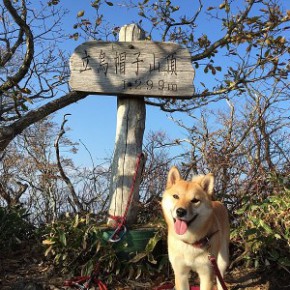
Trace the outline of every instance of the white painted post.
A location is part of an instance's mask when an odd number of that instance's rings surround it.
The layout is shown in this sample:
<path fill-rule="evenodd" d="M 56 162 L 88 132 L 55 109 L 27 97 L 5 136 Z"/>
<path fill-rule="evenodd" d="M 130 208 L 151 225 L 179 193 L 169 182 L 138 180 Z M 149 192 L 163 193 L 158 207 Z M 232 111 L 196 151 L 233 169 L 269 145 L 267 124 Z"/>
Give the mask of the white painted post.
<path fill-rule="evenodd" d="M 115 148 L 111 172 L 111 179 L 109 192 L 110 196 L 110 200 L 108 224 L 110 226 L 116 226 L 116 221 L 109 216 L 123 217 L 128 205 L 130 206 L 128 214 L 126 218 L 126 224 L 132 224 L 136 222 L 138 208 L 139 192 L 139 188 L 142 170 L 144 163 L 143 157 L 138 168 L 137 178 L 134 185 L 132 200 L 129 200 L 134 176 L 136 169 L 136 164 L 139 156 L 142 152 L 142 148 L 143 136 L 145 128 L 145 123 L 146 111 L 144 97 L 118 96 L 117 121 L 116 133 Z M 123 42 L 140 40 L 144 39 L 144 33 L 136 24 L 130 24 L 122 27 L 119 34 L 119 41 Z"/>

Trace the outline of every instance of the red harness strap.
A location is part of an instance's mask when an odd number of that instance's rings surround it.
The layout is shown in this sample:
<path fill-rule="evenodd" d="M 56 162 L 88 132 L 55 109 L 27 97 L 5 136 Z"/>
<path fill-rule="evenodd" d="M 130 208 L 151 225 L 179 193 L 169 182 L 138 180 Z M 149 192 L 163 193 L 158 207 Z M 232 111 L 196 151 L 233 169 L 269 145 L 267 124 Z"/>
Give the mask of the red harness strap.
<path fill-rule="evenodd" d="M 136 163 L 135 172 L 133 177 L 132 184 L 130 189 L 130 193 L 128 199 L 128 200 L 123 216 L 115 216 L 109 215 L 109 217 L 115 221 L 117 225 L 117 226 L 114 232 L 109 239 L 109 241 L 113 242 L 117 242 L 121 240 L 122 236 L 123 237 L 127 230 L 125 226 L 126 220 L 129 210 L 132 200 L 136 181 L 138 173 L 138 170 L 140 166 L 141 161 L 143 157 L 143 153 L 139 153 Z"/>
<path fill-rule="evenodd" d="M 218 230 L 214 232 L 209 235 L 206 236 L 198 241 L 194 242 L 192 245 L 192 246 L 200 248 L 205 248 L 203 247 L 209 246 L 210 239 L 218 232 Z"/>

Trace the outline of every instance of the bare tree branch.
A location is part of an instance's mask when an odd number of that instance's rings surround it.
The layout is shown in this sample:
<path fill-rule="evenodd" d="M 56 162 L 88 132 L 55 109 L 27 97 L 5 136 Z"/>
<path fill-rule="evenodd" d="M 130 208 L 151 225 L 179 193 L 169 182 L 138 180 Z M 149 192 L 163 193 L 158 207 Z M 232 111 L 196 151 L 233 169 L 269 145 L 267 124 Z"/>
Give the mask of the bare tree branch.
<path fill-rule="evenodd" d="M 34 54 L 34 41 L 32 32 L 29 26 L 26 22 L 24 16 L 23 18 L 19 16 L 16 10 L 13 6 L 10 0 L 3 0 L 4 5 L 15 21 L 20 28 L 20 30 L 23 30 L 26 36 L 26 51 L 24 59 L 22 64 L 17 72 L 11 77 L 4 82 L 0 87 L 0 95 L 5 91 L 6 91 L 12 88 L 15 84 L 19 83 L 24 76 L 25 76 L 28 71 L 32 61 Z M 25 1 L 22 1 L 23 15 L 26 15 L 26 10 Z M 17 45 L 19 45 L 20 39 L 21 38 L 18 38 Z M 21 31 L 20 33 L 19 37 L 20 35 L 21 37 Z"/>
<path fill-rule="evenodd" d="M 64 126 L 67 121 L 66 116 L 71 115 L 69 114 L 64 115 L 64 116 L 60 131 L 54 143 L 55 151 L 56 149 L 57 164 L 60 174 L 62 178 L 67 185 L 70 192 L 75 205 L 79 208 L 80 212 L 84 212 L 84 209 L 82 204 L 79 200 L 76 192 L 72 183 L 70 179 L 66 174 L 62 166 L 61 161 L 59 147 L 59 142 L 61 138 L 65 133 L 65 131 Z"/>
<path fill-rule="evenodd" d="M 10 125 L 6 126 L 0 127 L 0 152 L 4 150 L 11 140 L 25 129 L 36 122 L 41 120 L 46 117 L 60 109 L 65 107 L 68 105 L 78 101 L 85 98 L 89 94 L 81 92 L 71 92 L 61 97 L 46 104 L 37 109 L 29 111 L 28 113 L 21 118 Z"/>

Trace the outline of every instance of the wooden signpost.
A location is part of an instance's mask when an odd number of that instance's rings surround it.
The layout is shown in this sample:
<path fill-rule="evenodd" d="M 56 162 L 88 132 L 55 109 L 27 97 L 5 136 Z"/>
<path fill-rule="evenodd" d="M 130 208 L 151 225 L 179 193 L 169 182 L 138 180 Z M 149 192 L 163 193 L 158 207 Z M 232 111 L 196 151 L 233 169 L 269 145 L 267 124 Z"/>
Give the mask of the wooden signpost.
<path fill-rule="evenodd" d="M 193 69 L 190 60 L 189 52 L 178 44 L 144 41 L 116 42 L 104 42 L 90 41 L 78 46 L 71 58 L 71 74 L 70 85 L 75 90 L 89 92 L 93 94 L 126 95 L 158 97 L 190 98 L 193 94 Z"/>
<path fill-rule="evenodd" d="M 119 36 L 119 42 L 104 42 L 94 41 L 86 42 L 77 47 L 70 59 L 71 78 L 70 83 L 72 90 L 104 95 L 118 95 L 115 149 L 111 171 L 109 216 L 118 217 L 123 217 L 129 204 L 130 206 L 126 221 L 129 225 L 135 222 L 137 214 L 137 203 L 139 199 L 139 189 L 143 159 L 137 160 L 141 156 L 146 112 L 144 97 L 175 98 L 190 98 L 194 94 L 193 85 L 194 71 L 192 67 L 189 52 L 178 44 L 144 41 L 144 33 L 135 23 L 121 28 Z M 116 218 L 109 218 L 107 223 L 113 227 L 116 223 Z M 131 195 L 133 189 L 132 201 L 129 200 Z M 136 177 L 133 186 L 132 185 L 134 177 Z"/>

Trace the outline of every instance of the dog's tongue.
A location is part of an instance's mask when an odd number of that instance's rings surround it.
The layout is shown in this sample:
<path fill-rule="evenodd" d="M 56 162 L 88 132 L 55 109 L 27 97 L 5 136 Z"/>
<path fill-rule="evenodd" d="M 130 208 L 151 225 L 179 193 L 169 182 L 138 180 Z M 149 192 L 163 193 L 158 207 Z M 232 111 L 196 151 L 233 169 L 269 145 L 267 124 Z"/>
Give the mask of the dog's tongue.
<path fill-rule="evenodd" d="M 187 232 L 187 223 L 185 221 L 178 219 L 177 218 L 174 224 L 174 227 L 176 232 L 178 235 L 182 235 L 185 234 L 186 230 Z"/>

